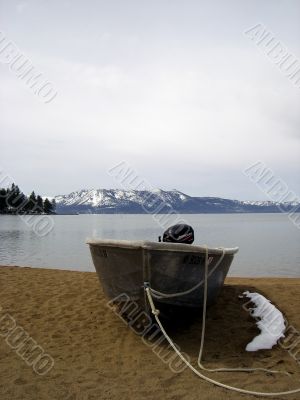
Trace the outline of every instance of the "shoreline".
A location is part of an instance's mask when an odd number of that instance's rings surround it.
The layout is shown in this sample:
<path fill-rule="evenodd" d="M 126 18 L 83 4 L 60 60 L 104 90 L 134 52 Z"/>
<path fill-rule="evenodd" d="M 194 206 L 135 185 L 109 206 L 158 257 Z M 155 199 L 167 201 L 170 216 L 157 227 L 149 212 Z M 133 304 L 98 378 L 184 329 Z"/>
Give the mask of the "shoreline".
<path fill-rule="evenodd" d="M 274 275 L 270 276 L 266 275 L 267 276 L 227 276 L 225 280 L 225 285 L 228 281 L 233 280 L 287 280 L 299 280 L 299 285 L 300 283 L 300 274 L 299 277 L 285 276 L 278 276 Z M 1 265 L 0 263 L 0 269 L 3 268 L 10 268 L 29 269 L 38 270 L 57 271 L 87 273 L 96 273 L 96 271 L 85 271 L 77 269 L 65 269 L 57 267 L 49 268 L 51 267 L 37 267 L 29 265 Z"/>
<path fill-rule="evenodd" d="M 161 398 L 168 400 L 220 400 L 254 399 L 253 396 L 231 392 L 214 386 L 197 378 L 188 368 L 176 373 L 170 369 L 174 362 L 174 354 L 163 342 L 155 343 L 138 335 L 107 305 L 96 272 L 9 266 L 1 266 L 0 271 L 0 333 L 3 328 L 2 316 L 7 314 L 17 327 L 31 337 L 53 361 L 53 367 L 43 375 L 36 372 L 38 364 L 28 365 L 20 355 L 19 347 L 10 339 L 10 333 L 0 335 L 0 400 L 57 400 L 62 399 L 73 400 L 133 400 Z M 272 349 L 250 353 L 245 351 L 245 347 L 258 333 L 255 321 L 243 307 L 245 300 L 238 297 L 245 290 L 260 292 L 272 301 L 286 317 L 289 324 L 295 331 L 300 332 L 300 278 L 248 278 L 228 277 L 216 303 L 208 308 L 206 336 L 203 363 L 208 368 L 260 367 L 290 372 L 291 376 L 266 374 L 260 371 L 251 373 L 232 372 L 204 373 L 210 377 L 229 385 L 257 391 L 282 391 L 300 387 L 300 343 L 294 347 L 298 350 L 299 363 L 288 350 L 279 345 Z M 166 328 L 169 334 L 182 351 L 188 355 L 193 365 L 197 366 L 201 329 L 201 314 L 192 321 L 184 321 L 183 325 Z M 286 398 L 297 400 L 300 395 L 292 395 Z"/>
<path fill-rule="evenodd" d="M 213 212 L 212 211 L 208 212 L 183 212 L 180 214 L 185 215 L 222 215 L 226 214 L 231 215 L 238 214 L 236 215 L 247 214 L 285 214 L 281 211 L 279 210 L 277 211 L 274 210 L 270 211 L 245 211 Z M 78 212 L 74 212 L 74 214 L 72 213 L 57 213 L 52 215 L 56 215 L 60 216 L 65 215 L 136 215 L 148 215 L 153 216 L 154 214 L 149 213 L 145 212 L 135 213 L 137 212 L 88 212 L 82 213 Z M 169 215 L 169 213 L 157 213 L 156 215 Z M 295 214 L 300 213 L 300 209 L 295 211 Z M 288 214 L 288 212 L 284 213 Z"/>

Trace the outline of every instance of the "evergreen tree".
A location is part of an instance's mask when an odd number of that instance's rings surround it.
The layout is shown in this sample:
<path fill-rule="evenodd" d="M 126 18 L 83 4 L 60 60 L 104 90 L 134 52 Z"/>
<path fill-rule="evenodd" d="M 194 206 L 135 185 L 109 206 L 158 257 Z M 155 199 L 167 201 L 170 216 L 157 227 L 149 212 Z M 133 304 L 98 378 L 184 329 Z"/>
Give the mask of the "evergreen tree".
<path fill-rule="evenodd" d="M 54 198 L 51 202 L 47 198 L 44 202 L 40 195 L 36 195 L 34 191 L 32 191 L 29 197 L 25 196 L 24 194 L 14 182 L 10 187 L 6 189 L 0 187 L 0 214 L 4 214 L 33 213 L 39 214 L 44 212 L 50 214 L 55 212 L 56 204 Z"/>
<path fill-rule="evenodd" d="M 44 212 L 47 214 L 49 214 L 53 212 L 53 206 L 51 202 L 50 202 L 48 198 L 47 197 L 44 201 Z"/>
<path fill-rule="evenodd" d="M 4 213 L 7 212 L 7 206 L 6 202 L 7 194 L 7 190 L 3 188 L 1 189 L 0 190 L 0 213 Z"/>
<path fill-rule="evenodd" d="M 14 201 L 16 196 L 15 189 L 15 185 L 16 184 L 12 183 L 11 187 L 7 189 L 6 204 L 9 210 L 11 210 L 14 206 Z"/>
<path fill-rule="evenodd" d="M 37 201 L 37 199 L 34 191 L 33 190 L 29 197 L 29 199 L 31 199 L 35 204 Z"/>
<path fill-rule="evenodd" d="M 12 209 L 12 211 L 18 212 L 23 211 L 22 209 L 26 201 L 26 197 L 22 192 L 17 185 L 13 184 L 12 183 L 11 189 L 8 191 L 10 192 L 8 197 L 7 198 L 7 203 Z"/>
<path fill-rule="evenodd" d="M 25 207 L 25 211 L 28 212 L 36 212 L 37 206 L 37 199 L 34 191 L 33 190 L 28 199 L 28 201 Z"/>
<path fill-rule="evenodd" d="M 37 211 L 39 212 L 43 212 L 44 208 L 44 203 L 42 198 L 39 194 L 36 199 L 37 201 L 37 207 L 38 205 Z"/>
<path fill-rule="evenodd" d="M 56 201 L 54 197 L 51 202 L 52 204 L 52 212 L 55 213 L 56 209 Z"/>

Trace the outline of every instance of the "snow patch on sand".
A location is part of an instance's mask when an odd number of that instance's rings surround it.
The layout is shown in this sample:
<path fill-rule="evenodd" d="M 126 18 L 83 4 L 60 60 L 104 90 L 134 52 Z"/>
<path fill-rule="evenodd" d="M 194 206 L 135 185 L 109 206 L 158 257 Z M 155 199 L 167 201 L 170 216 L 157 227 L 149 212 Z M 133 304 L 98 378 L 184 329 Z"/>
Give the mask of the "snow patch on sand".
<path fill-rule="evenodd" d="M 266 349 L 272 349 L 273 346 L 277 344 L 278 340 L 283 337 L 286 329 L 285 323 L 283 315 L 268 299 L 261 295 L 257 293 L 251 293 L 248 291 L 244 292 L 244 296 L 249 297 L 256 307 L 251 309 L 251 316 L 258 319 L 257 325 L 261 332 L 261 333 L 252 340 L 246 347 L 246 351 L 254 351 Z"/>

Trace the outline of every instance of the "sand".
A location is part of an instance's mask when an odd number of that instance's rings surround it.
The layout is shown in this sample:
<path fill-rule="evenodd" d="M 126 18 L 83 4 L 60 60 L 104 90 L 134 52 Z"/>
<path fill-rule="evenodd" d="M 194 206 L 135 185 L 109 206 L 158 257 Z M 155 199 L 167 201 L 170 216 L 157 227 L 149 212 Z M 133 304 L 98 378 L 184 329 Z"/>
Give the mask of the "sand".
<path fill-rule="evenodd" d="M 49 399 L 83 400 L 102 399 L 168 399 L 177 400 L 222 399 L 251 399 L 255 397 L 231 392 L 202 381 L 187 368 L 178 373 L 171 372 L 170 366 L 173 353 L 167 350 L 163 342 L 154 349 L 151 342 L 146 343 L 127 326 L 107 305 L 95 273 L 30 268 L 0 267 L 0 317 L 10 315 L 18 329 L 23 328 L 27 333 L 54 361 L 54 366 L 47 373 L 47 366 L 39 369 L 38 357 L 33 359 L 36 370 L 23 360 L 8 340 L 9 324 L 4 327 L 5 319 L 0 322 L 0 400 Z M 246 300 L 240 300 L 237 296 L 245 290 L 257 291 L 267 296 L 279 307 L 295 330 L 300 330 L 300 279 L 248 279 L 232 278 L 227 280 L 217 303 L 208 310 L 204 364 L 208 367 L 260 367 L 277 369 L 290 372 L 291 376 L 266 374 L 261 372 L 247 373 L 205 373 L 211 377 L 227 384 L 258 391 L 277 391 L 300 387 L 300 366 L 286 349 L 279 346 L 273 349 L 252 353 L 245 352 L 245 346 L 258 332 L 253 320 L 242 307 Z M 168 328 L 170 335 L 195 365 L 199 348 L 201 321 L 200 316 L 194 320 Z M 165 350 L 165 361 L 158 357 L 157 351 Z M 295 333 L 289 342 L 298 345 L 295 341 L 299 337 Z M 284 397 L 291 399 L 300 399 L 300 394 Z M 298 357 L 300 361 L 300 343 Z"/>

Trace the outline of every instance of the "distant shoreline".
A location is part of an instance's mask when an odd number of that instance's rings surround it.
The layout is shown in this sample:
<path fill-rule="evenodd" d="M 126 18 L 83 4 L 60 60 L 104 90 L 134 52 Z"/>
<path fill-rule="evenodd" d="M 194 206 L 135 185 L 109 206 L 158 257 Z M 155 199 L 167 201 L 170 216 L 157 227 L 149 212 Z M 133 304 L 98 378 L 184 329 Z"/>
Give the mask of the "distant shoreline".
<path fill-rule="evenodd" d="M 225 212 L 217 211 L 200 212 L 184 211 L 178 211 L 178 215 L 204 215 L 208 214 L 213 215 L 238 214 L 284 214 L 288 215 L 290 212 L 283 212 L 279 210 L 277 211 L 271 210 L 273 211 L 259 211 L 229 211 Z M 154 213 L 138 212 L 91 212 L 79 213 L 81 212 L 73 213 L 59 213 L 59 212 L 54 215 L 152 215 L 150 216 L 157 215 L 173 215 L 167 212 L 165 213 L 158 213 L 152 214 Z M 300 213 L 300 209 L 295 212 Z"/>
<path fill-rule="evenodd" d="M 173 215 L 168 213 L 159 213 L 155 214 L 143 212 L 137 213 L 139 212 L 87 212 L 83 213 L 77 212 L 71 213 L 58 213 L 51 214 L 44 214 L 28 213 L 20 214 L 0 213 L 0 216 L 20 216 L 20 215 L 24 216 L 28 215 L 35 216 L 45 215 L 50 216 L 68 216 L 73 215 L 71 216 L 88 215 L 151 215 L 149 216 L 158 215 Z M 233 215 L 254 214 L 258 215 L 265 214 L 278 214 L 289 215 L 289 212 L 276 211 L 244 211 L 236 212 L 238 211 L 226 212 L 212 212 L 214 211 L 206 212 L 178 212 L 179 215 Z M 300 214 L 300 209 L 295 212 Z"/>
<path fill-rule="evenodd" d="M 0 213 L 0 215 L 11 215 L 16 216 L 23 215 L 21 216 L 28 215 L 33 215 L 37 216 L 44 215 L 56 215 L 56 213 L 40 213 L 22 212 L 23 213 L 19 212 L 21 213 Z"/>

